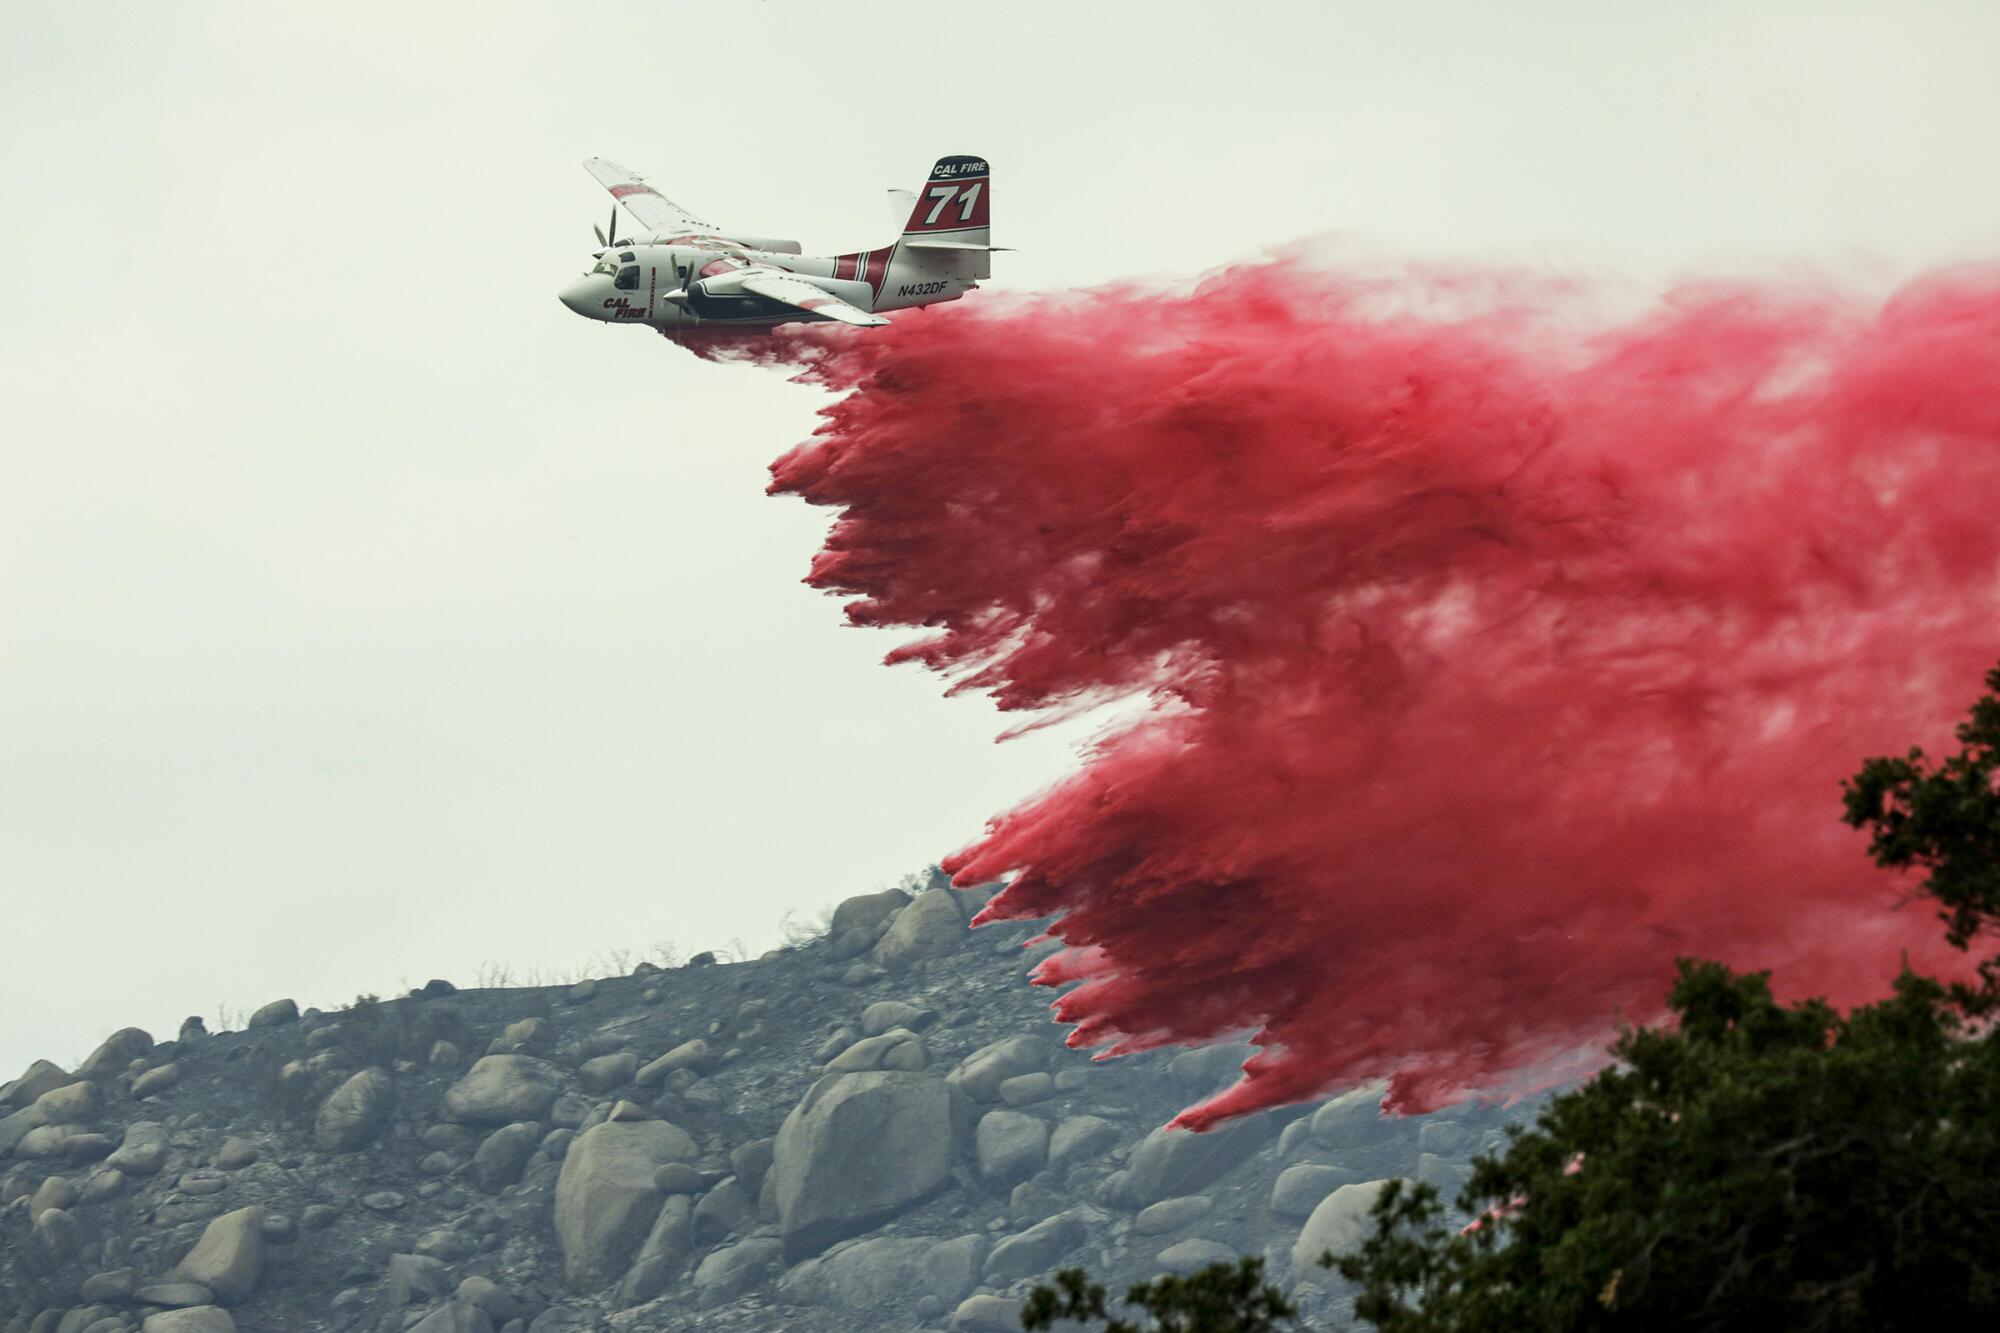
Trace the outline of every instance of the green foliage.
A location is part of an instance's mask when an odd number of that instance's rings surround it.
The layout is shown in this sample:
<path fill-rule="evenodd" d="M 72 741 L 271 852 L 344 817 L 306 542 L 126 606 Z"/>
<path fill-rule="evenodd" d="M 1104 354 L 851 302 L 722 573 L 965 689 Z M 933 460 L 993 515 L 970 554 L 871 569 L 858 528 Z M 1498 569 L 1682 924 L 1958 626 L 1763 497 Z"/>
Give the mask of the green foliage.
<path fill-rule="evenodd" d="M 1716 963 L 1683 962 L 1670 1000 L 1678 1028 L 1628 1031 L 1613 1048 L 1621 1064 L 1559 1099 L 1497 1159 L 1480 1159 L 1458 1206 L 1483 1216 L 1470 1231 L 1448 1225 L 1442 1203 L 1428 1187 L 1386 1189 L 1375 1207 L 1376 1231 L 1359 1252 L 1335 1261 L 1342 1274 L 1361 1285 L 1357 1314 L 1394 1333 L 1468 1329 L 1933 1329 L 2000 1317 L 2000 1045 L 1966 1036 L 1964 1022 L 1938 983 L 1905 972 L 1890 998 L 1842 1017 L 1818 1000 L 1787 1007 L 1773 1001 L 1764 974 L 1738 976 Z"/>
<path fill-rule="evenodd" d="M 1951 944 L 1964 949 L 1978 932 L 2000 920 L 2000 792 L 1995 775 L 2000 769 L 2000 666 L 1986 676 L 1987 694 L 1974 704 L 1968 719 L 1955 730 L 1962 751 L 1934 765 L 1918 747 L 1899 758 L 1871 758 L 1844 788 L 1845 822 L 1872 831 L 1870 854 L 1883 868 L 1924 871 L 1921 891 L 1936 901 Z M 2000 995 L 2000 977 L 1991 958 L 1982 964 L 1983 992 L 1958 991 L 1959 1000 L 1975 1008 L 1989 1008 Z"/>
<path fill-rule="evenodd" d="M 1037 1286 L 1030 1294 L 1022 1314 L 1022 1327 L 1029 1331 L 1050 1329 L 1056 1320 L 1103 1321 L 1105 1333 L 1269 1333 L 1283 1321 L 1294 1321 L 1296 1309 L 1279 1290 L 1263 1281 L 1263 1260 L 1245 1257 L 1234 1264 L 1216 1263 L 1184 1277 L 1170 1275 L 1130 1287 L 1124 1301 L 1144 1312 L 1153 1321 L 1144 1325 L 1108 1314 L 1105 1287 L 1090 1283 L 1083 1269 L 1067 1269 L 1056 1274 L 1056 1287 Z"/>

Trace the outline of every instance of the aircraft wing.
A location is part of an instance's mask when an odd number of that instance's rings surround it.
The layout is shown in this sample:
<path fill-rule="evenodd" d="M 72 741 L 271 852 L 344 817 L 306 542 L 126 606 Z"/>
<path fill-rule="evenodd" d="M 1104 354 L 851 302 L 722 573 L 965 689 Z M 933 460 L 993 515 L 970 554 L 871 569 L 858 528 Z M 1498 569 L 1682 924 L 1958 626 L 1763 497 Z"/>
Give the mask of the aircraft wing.
<path fill-rule="evenodd" d="M 820 317 L 863 327 L 884 326 L 891 321 L 867 312 L 796 276 L 769 269 L 759 269 L 745 274 L 740 280 L 740 289 Z"/>
<path fill-rule="evenodd" d="M 607 188 L 613 197 L 645 227 L 657 231 L 685 231 L 693 233 L 714 234 L 719 231 L 713 224 L 701 219 L 658 193 L 640 177 L 617 163 L 601 158 L 590 158 L 583 164 L 592 176 Z"/>

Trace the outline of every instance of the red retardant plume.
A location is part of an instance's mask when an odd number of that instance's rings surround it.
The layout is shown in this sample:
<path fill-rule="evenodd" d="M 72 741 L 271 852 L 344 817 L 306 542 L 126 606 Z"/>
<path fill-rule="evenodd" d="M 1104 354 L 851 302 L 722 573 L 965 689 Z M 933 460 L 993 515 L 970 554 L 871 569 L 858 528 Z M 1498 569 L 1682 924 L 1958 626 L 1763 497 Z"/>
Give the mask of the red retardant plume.
<path fill-rule="evenodd" d="M 961 885 L 1014 876 L 981 919 L 1045 918 L 1067 948 L 1037 968 L 1076 1044 L 1117 1053 L 1252 1032 L 1260 1048 L 1238 1084 L 1177 1118 L 1194 1128 L 1388 1076 L 1392 1109 L 1427 1110 L 1471 1090 L 1523 1090 L 1598 1055 L 1614 1023 L 1658 1019 L 1677 954 L 1775 970 L 1778 989 L 1851 1003 L 1883 994 L 1900 961 L 1951 967 L 1930 909 L 1866 862 L 1864 837 L 1840 824 L 1840 782 L 1868 755 L 1944 743 L 2000 652 L 2000 274 L 1930 276 L 1881 301 L 1741 285 L 1681 291 L 1631 323 L 1575 329 L 1585 294 L 1498 277 L 1367 280 L 1283 259 L 1220 272 L 1181 294 L 1116 290 L 909 313 L 876 332 L 792 330 L 734 355 L 803 366 L 802 378 L 839 393 L 812 439 L 775 464 L 773 489 L 839 512 L 808 582 L 848 596 L 854 624 L 924 629 L 889 660 L 918 662 L 1012 710 L 1073 710 L 1137 696 L 1150 705 L 1088 749 L 1078 773 L 1001 817 L 946 864 Z"/>

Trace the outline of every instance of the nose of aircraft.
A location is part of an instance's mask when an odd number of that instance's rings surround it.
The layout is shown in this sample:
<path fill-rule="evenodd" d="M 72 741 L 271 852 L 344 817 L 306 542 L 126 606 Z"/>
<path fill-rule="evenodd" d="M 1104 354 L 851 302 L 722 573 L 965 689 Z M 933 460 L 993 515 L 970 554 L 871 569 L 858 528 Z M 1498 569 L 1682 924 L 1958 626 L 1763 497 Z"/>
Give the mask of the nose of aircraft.
<path fill-rule="evenodd" d="M 587 275 L 572 280 L 559 291 L 558 296 L 562 304 L 577 314 L 587 316 L 591 314 L 591 283 Z"/>

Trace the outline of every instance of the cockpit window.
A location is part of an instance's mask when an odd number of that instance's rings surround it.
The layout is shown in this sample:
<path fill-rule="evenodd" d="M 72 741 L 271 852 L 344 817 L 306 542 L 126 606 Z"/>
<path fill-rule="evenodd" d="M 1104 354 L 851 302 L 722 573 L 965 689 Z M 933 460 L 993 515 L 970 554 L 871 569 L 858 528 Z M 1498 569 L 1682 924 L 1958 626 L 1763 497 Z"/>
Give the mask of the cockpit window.
<path fill-rule="evenodd" d="M 626 251 L 618 255 L 621 262 L 629 264 L 635 262 L 636 257 L 634 252 Z"/>
<path fill-rule="evenodd" d="M 617 265 L 609 259 L 602 259 L 589 271 L 593 274 L 614 274 L 617 270 Z"/>
<path fill-rule="evenodd" d="M 629 265 L 619 270 L 615 279 L 614 285 L 616 289 L 630 291 L 639 289 L 639 268 L 635 265 Z"/>

